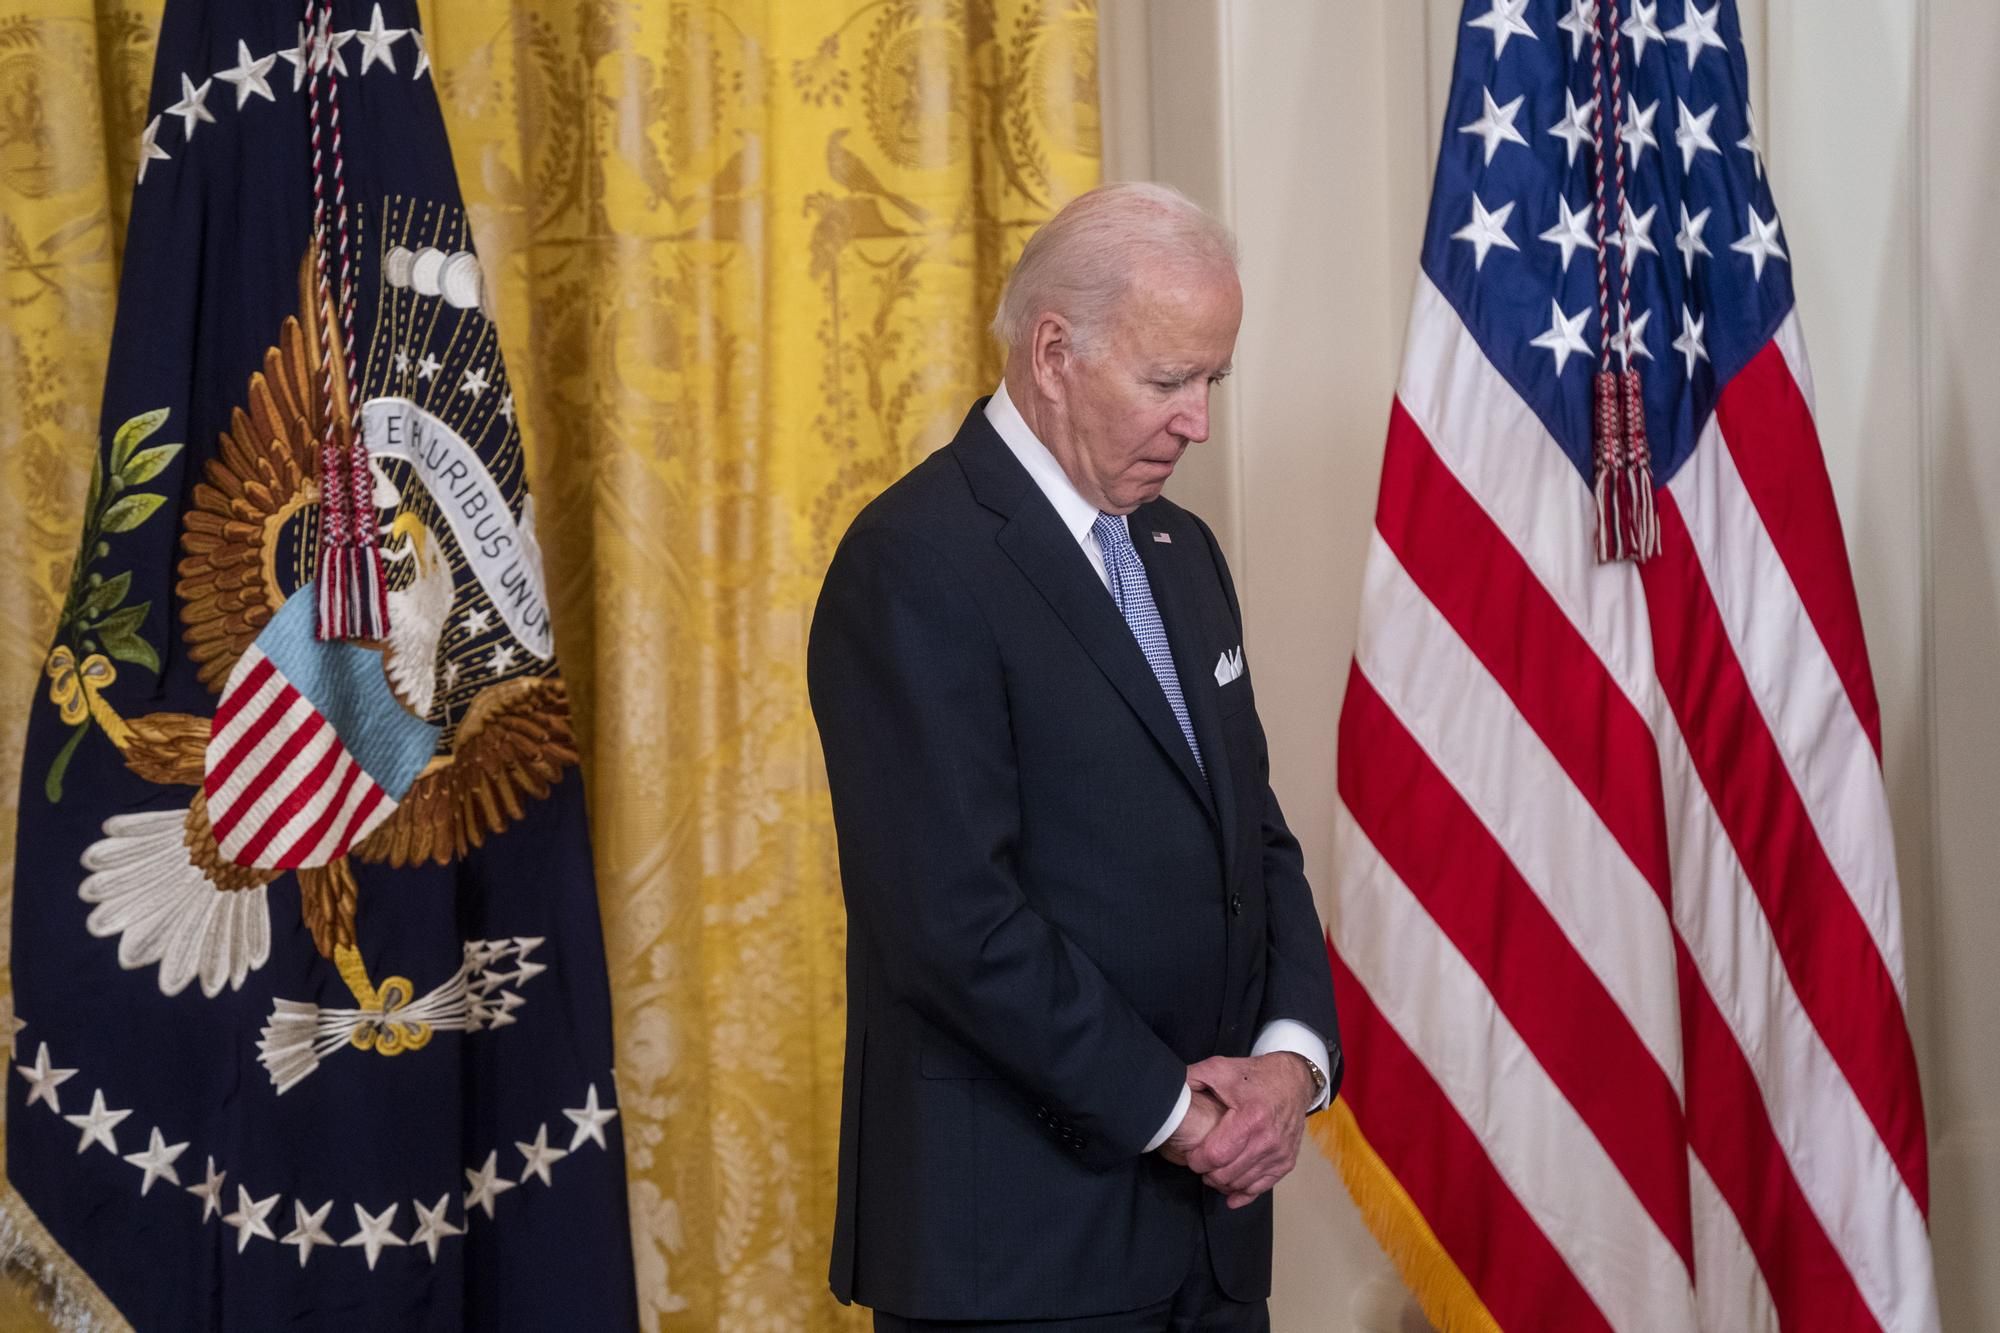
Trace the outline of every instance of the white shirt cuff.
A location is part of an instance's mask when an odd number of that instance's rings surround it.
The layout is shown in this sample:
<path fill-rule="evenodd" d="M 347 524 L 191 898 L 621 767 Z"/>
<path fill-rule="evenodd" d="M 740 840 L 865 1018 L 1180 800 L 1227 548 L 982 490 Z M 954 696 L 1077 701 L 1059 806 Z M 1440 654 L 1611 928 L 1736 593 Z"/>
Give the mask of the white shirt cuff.
<path fill-rule="evenodd" d="M 1191 1089 L 1184 1084 L 1181 1089 L 1178 1099 L 1172 1111 L 1153 1138 L 1142 1151 L 1149 1154 L 1160 1148 L 1180 1125 L 1191 1107 Z"/>
<path fill-rule="evenodd" d="M 1290 1051 L 1308 1060 L 1330 1078 L 1328 1049 L 1325 1042 L 1313 1029 L 1297 1021 L 1283 1018 L 1270 1021 L 1260 1033 L 1252 1048 L 1252 1056 L 1259 1056 L 1279 1051 Z M 1329 1101 L 1326 1091 L 1321 1091 L 1308 1109 L 1308 1114 L 1323 1109 Z"/>

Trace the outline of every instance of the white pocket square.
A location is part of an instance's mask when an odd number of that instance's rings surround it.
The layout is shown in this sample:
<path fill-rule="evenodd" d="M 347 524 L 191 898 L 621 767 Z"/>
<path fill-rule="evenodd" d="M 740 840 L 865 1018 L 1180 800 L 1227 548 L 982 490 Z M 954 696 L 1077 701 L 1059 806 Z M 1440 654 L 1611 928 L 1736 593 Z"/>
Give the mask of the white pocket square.
<path fill-rule="evenodd" d="M 1215 668 L 1214 676 L 1218 686 L 1223 686 L 1240 677 L 1244 673 L 1245 665 L 1241 646 L 1222 653 Z"/>

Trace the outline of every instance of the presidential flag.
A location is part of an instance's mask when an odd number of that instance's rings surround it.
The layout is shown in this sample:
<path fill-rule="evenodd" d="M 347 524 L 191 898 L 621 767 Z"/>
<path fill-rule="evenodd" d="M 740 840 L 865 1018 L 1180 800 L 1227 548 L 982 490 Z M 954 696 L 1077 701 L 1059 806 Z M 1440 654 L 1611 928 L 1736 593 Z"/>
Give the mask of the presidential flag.
<path fill-rule="evenodd" d="M 1329 942 L 1352 1074 L 1331 1131 L 1343 1171 L 1374 1230 L 1443 1329 L 1935 1330 L 1924 1119 L 1905 1009 L 1904 952 L 1874 689 L 1834 497 L 1816 437 L 1813 389 L 1792 290 L 1792 252 L 1762 155 L 1735 0 L 1472 0 L 1465 6 L 1400 387 L 1392 413 L 1359 634 L 1339 732 L 1337 871 Z"/>
<path fill-rule="evenodd" d="M 16 1022 L 8 1103 L 8 1172 L 22 1199 L 136 1328 L 617 1329 L 636 1326 L 605 968 L 568 697 L 557 665 L 515 402 L 444 134 L 427 50 L 412 0 L 169 0 L 162 23 L 79 556 L 31 719 L 19 825 L 13 944 Z"/>

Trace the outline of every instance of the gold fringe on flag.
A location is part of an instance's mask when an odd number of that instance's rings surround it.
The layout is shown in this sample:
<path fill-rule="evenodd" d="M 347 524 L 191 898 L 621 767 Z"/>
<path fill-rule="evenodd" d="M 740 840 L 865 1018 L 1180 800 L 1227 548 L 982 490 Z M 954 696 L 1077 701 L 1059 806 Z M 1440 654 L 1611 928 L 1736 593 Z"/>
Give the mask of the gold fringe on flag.
<path fill-rule="evenodd" d="M 57 1245 L 18 1194 L 0 1195 L 0 1271 L 7 1285 L 0 1292 L 0 1328 L 26 1329 L 37 1314 L 57 1333 L 131 1333 L 131 1327 L 108 1299 Z"/>
<path fill-rule="evenodd" d="M 1438 1333 L 1500 1333 L 1500 1327 L 1430 1228 L 1419 1209 L 1364 1136 L 1344 1100 L 1336 1099 L 1327 1113 L 1308 1120 L 1309 1131 L 1318 1146 L 1339 1171 L 1368 1228 L 1395 1267 Z"/>

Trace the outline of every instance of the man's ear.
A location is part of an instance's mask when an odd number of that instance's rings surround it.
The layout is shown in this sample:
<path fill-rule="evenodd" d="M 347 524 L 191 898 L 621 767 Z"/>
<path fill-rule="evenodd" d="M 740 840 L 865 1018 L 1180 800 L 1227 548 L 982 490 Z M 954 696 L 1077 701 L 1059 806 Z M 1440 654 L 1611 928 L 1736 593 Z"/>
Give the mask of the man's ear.
<path fill-rule="evenodd" d="M 1053 312 L 1041 316 L 1034 325 L 1029 343 L 1030 367 L 1036 389 L 1045 400 L 1058 403 L 1065 400 L 1068 378 L 1074 369 L 1077 358 L 1072 327 L 1064 317 Z"/>

